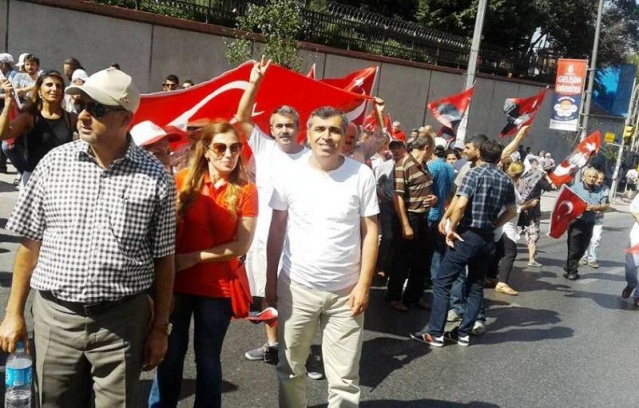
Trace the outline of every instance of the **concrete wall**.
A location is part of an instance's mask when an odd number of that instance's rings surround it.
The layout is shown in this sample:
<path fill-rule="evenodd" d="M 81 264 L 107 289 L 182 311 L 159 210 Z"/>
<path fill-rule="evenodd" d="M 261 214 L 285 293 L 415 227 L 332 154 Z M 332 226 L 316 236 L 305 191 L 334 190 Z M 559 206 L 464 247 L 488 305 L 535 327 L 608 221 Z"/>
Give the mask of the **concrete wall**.
<path fill-rule="evenodd" d="M 221 28 L 213 34 L 210 26 L 143 13 L 70 0 L 39 0 L 40 4 L 15 0 L 0 0 L 0 46 L 16 57 L 23 52 L 32 52 L 40 57 L 42 68 L 61 69 L 63 60 L 71 55 L 78 58 L 90 74 L 117 61 L 133 78 L 143 92 L 158 91 L 165 76 L 171 73 L 178 75 L 181 80 L 191 79 L 197 82 L 212 78 L 231 68 L 225 57 L 225 31 Z M 376 64 L 380 67 L 375 93 L 386 100 L 388 108 L 394 119 L 401 121 L 405 129 L 418 127 L 425 123 L 439 127 L 425 107 L 427 102 L 462 90 L 464 81 L 462 72 L 372 56 L 317 47 L 317 50 L 301 49 L 304 74 L 314 62 L 318 78 L 343 76 L 353 71 Z M 505 98 L 533 96 L 544 87 L 540 84 L 529 84 L 497 77 L 479 76 L 469 118 L 468 134 L 480 132 L 493 136 L 497 135 L 505 123 L 505 116 L 502 110 Z M 525 144 L 535 151 L 539 149 L 549 150 L 558 158 L 564 157 L 571 149 L 566 140 L 573 140 L 573 135 L 548 130 L 552 93 L 550 89 Z M 253 48 L 254 57 L 261 55 L 264 46 L 256 42 Z M 613 129 L 618 123 L 610 123 Z"/>

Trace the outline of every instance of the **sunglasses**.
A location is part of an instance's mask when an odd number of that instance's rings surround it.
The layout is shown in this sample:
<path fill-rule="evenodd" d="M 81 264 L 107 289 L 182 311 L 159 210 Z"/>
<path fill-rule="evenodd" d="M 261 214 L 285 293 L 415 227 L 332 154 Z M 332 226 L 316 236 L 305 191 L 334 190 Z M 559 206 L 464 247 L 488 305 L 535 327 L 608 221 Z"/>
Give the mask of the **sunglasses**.
<path fill-rule="evenodd" d="M 239 142 L 228 145 L 221 143 L 213 143 L 207 148 L 219 157 L 223 156 L 226 152 L 228 147 L 230 150 L 231 154 L 238 154 L 242 151 L 243 144 Z"/>
<path fill-rule="evenodd" d="M 107 106 L 94 101 L 88 102 L 83 102 L 83 101 L 79 103 L 79 112 L 85 110 L 93 117 L 97 119 L 101 118 L 110 112 L 121 111 L 126 110 L 120 107 L 111 106 Z"/>

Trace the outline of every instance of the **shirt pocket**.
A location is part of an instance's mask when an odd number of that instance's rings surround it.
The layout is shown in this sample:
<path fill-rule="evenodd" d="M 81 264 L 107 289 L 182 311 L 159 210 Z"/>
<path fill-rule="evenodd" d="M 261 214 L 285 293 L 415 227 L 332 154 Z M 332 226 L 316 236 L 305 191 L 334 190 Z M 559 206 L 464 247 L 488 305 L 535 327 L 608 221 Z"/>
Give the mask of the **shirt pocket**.
<path fill-rule="evenodd" d="M 135 258 L 139 258 L 141 254 L 148 252 L 150 248 L 149 238 L 152 233 L 152 223 L 155 206 L 154 196 L 141 194 L 129 195 L 125 194 L 123 197 L 115 198 L 113 202 L 109 207 L 109 218 L 110 228 L 113 235 L 118 244 L 119 249 L 126 255 Z"/>

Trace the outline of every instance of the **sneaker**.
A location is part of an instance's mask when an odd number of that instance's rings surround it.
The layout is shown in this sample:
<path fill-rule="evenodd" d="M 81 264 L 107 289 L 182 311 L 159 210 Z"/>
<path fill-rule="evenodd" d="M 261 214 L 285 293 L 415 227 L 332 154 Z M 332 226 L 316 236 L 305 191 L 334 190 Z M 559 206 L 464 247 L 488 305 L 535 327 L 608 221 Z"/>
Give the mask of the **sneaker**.
<path fill-rule="evenodd" d="M 477 320 L 478 321 L 475 321 L 474 325 L 471 331 L 471 334 L 475 336 L 479 336 L 485 333 L 486 331 L 486 326 L 485 322 Z"/>
<path fill-rule="evenodd" d="M 580 278 L 579 274 L 575 272 L 571 273 L 566 272 L 566 273 L 563 274 L 563 277 L 569 280 L 575 281 L 576 280 Z"/>
<path fill-rule="evenodd" d="M 413 340 L 430 345 L 432 347 L 444 347 L 444 336 L 435 337 L 428 333 L 422 333 L 416 332 L 418 333 L 411 333 L 410 336 Z"/>
<path fill-rule="evenodd" d="M 581 266 L 585 266 L 588 265 L 588 260 L 584 258 L 581 258 L 579 261 L 579 265 Z"/>
<path fill-rule="evenodd" d="M 257 361 L 261 360 L 267 363 L 272 364 L 276 364 L 278 360 L 278 351 L 277 346 L 273 347 L 266 343 L 262 347 L 245 352 L 245 358 L 250 361 Z"/>
<path fill-rule="evenodd" d="M 460 321 L 462 320 L 462 316 L 457 313 L 454 309 L 452 309 L 448 311 L 447 320 L 447 322 L 455 322 Z"/>
<path fill-rule="evenodd" d="M 634 290 L 635 288 L 629 285 L 627 285 L 623 290 L 621 294 L 621 297 L 625 299 L 629 298 Z"/>
<path fill-rule="evenodd" d="M 542 267 L 543 265 L 535 260 L 528 262 L 528 264 L 527 265 L 531 267 Z"/>
<path fill-rule="evenodd" d="M 319 355 L 316 356 L 310 353 L 306 363 L 307 376 L 313 380 L 321 380 L 324 378 L 323 365 L 321 356 Z"/>
<path fill-rule="evenodd" d="M 456 343 L 461 346 L 465 347 L 470 345 L 470 336 L 468 335 L 460 335 L 457 327 L 452 330 L 444 333 L 444 339 L 450 342 Z"/>
<path fill-rule="evenodd" d="M 596 269 L 599 268 L 599 265 L 596 260 L 593 260 L 588 262 L 588 266 L 589 266 Z"/>

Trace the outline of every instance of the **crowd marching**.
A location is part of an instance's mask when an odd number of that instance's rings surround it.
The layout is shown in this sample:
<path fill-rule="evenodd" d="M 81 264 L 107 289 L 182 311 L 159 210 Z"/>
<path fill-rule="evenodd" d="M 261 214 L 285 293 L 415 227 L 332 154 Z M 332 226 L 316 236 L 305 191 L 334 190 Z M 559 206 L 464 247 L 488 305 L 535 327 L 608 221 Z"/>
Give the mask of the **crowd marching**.
<path fill-rule="evenodd" d="M 410 337 L 433 348 L 448 343 L 467 346 L 486 331 L 485 287 L 513 297 L 519 293 L 509 284 L 519 241 L 527 246 L 529 267 L 539 268 L 536 245 L 540 237 L 540 195 L 557 187 L 548 176 L 556 164 L 550 152 L 534 154 L 522 146 L 529 129 L 524 125 L 506 147 L 482 134 L 473 135 L 458 146 L 449 132 L 435 132 L 427 124 L 405 134 L 399 121 L 387 129 L 384 123 L 385 101 L 374 98 L 375 130 L 365 130 L 348 121 L 344 113 L 329 105 L 315 110 L 303 124 L 294 106 L 282 106 L 271 113 L 269 129 L 260 129 L 252 120 L 253 106 L 270 63 L 263 58 L 254 65 L 232 121 L 211 119 L 188 122 L 185 137 L 146 120 L 130 127 L 141 97 L 131 78 L 115 65 L 90 75 L 74 57 L 64 61 L 63 72 L 40 70 L 38 57 L 22 53 L 17 63 L 7 54 L 0 54 L 3 100 L 0 127 L 5 172 L 7 157 L 19 172 L 20 197 L 5 228 L 21 236 L 6 313 L 0 328 L 0 344 L 5 352 L 14 352 L 18 340 L 28 341 L 24 307 L 31 288 L 34 292 L 33 314 L 37 400 L 44 407 L 88 406 L 92 397 L 96 407 L 134 406 L 140 370 L 157 369 L 148 401 L 150 407 L 175 407 L 179 400 L 192 319 L 197 372 L 195 407 L 222 406 L 222 369 L 220 357 L 231 318 L 247 317 L 253 296 L 262 299 L 253 308 L 277 308 L 278 320 L 265 325 L 265 345 L 245 352 L 246 359 L 276 364 L 280 407 L 306 407 L 306 378 L 327 378 L 329 407 L 351 407 L 360 404 L 359 369 L 365 313 L 373 280 L 387 283 L 386 305 L 401 314 L 413 307 L 431 311 L 429 321 Z M 584 214 L 568 226 L 566 279 L 579 279 L 578 266 L 598 267 L 597 253 L 610 194 L 601 171 L 588 167 L 572 190 L 587 203 Z M 637 255 L 628 254 L 626 298 L 637 288 Z M 161 87 L 166 92 L 195 85 L 168 74 Z M 639 200 L 631 208 L 635 221 L 630 240 L 639 244 Z M 319 329 L 322 345 L 321 366 L 309 353 Z M 451 331 L 445 331 L 447 322 L 461 322 Z M 424 292 L 431 287 L 432 301 L 428 302 Z"/>

